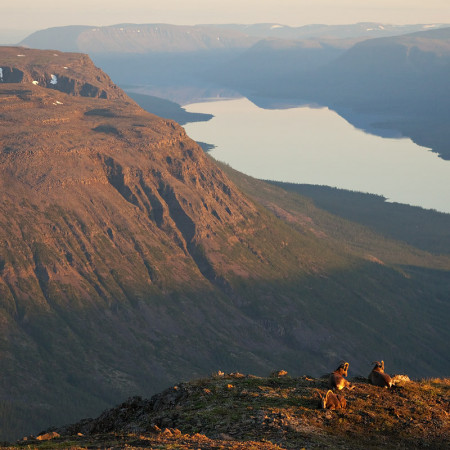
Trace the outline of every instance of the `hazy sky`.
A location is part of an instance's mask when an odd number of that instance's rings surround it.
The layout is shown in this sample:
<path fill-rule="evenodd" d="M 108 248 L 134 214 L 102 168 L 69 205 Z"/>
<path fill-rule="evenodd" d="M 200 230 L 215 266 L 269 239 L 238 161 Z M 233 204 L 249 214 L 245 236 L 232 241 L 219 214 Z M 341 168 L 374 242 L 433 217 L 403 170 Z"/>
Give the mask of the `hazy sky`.
<path fill-rule="evenodd" d="M 16 0 L 3 3 L 0 16 L 0 30 L 13 29 L 34 30 L 56 26 L 76 24 L 95 25 L 109 25 L 119 23 L 153 23 L 158 22 L 178 24 L 215 23 L 243 23 L 274 22 L 296 26 L 313 23 L 335 24 L 340 23 L 353 23 L 361 21 L 371 21 L 400 24 L 413 23 L 450 23 L 450 0 L 127 0 L 123 1 L 113 0 L 76 0 L 60 2 L 53 0 Z"/>

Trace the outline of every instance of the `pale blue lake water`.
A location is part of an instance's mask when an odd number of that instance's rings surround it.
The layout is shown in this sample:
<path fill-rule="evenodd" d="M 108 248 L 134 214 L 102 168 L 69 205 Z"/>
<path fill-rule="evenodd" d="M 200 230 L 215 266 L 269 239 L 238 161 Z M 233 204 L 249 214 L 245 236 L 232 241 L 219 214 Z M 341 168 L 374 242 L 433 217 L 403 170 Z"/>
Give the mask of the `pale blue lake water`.
<path fill-rule="evenodd" d="M 207 122 L 198 122 L 185 125 L 186 132 L 192 139 L 217 146 L 209 153 L 215 158 L 246 174 L 257 178 L 295 183 L 323 185 L 382 195 L 390 201 L 408 204 L 450 213 L 450 162 L 442 159 L 428 149 L 417 145 L 407 138 L 395 139 L 371 135 L 354 127 L 336 113 L 327 108 L 297 107 L 288 109 L 268 110 L 259 108 L 245 98 L 197 103 L 184 106 L 187 111 L 213 114 L 214 118 Z"/>

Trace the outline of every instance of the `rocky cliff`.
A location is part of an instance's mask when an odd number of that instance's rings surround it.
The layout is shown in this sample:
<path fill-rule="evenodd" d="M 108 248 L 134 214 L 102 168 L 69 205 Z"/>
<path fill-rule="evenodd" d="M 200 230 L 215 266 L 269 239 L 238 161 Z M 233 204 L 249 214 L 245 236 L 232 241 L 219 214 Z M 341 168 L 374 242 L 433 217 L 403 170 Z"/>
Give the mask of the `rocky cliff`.
<path fill-rule="evenodd" d="M 0 85 L 7 83 L 18 83 L 43 87 L 56 90 L 71 95 L 86 97 L 97 97 L 106 99 L 125 98 L 125 94 L 110 79 L 107 75 L 95 66 L 87 55 L 76 53 L 63 53 L 55 50 L 41 51 L 37 52 L 23 47 L 3 47 L 1 51 L 0 70 Z"/>

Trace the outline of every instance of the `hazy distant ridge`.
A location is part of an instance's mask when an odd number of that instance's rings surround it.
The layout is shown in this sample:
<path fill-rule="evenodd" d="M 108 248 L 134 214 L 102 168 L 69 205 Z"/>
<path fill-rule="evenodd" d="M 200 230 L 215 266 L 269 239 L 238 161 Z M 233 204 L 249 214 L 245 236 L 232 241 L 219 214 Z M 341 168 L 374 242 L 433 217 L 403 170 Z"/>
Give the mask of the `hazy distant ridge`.
<path fill-rule="evenodd" d="M 121 24 L 100 27 L 84 26 L 73 26 L 55 27 L 35 32 L 19 43 L 19 44 L 40 49 L 57 49 L 63 51 L 80 51 L 89 53 L 116 52 L 144 53 L 154 51 L 158 52 L 177 51 L 191 51 L 211 49 L 238 48 L 247 48 L 254 44 L 257 40 L 267 38 L 275 38 L 292 40 L 315 39 L 343 39 L 368 38 L 399 35 L 443 26 L 442 24 L 392 25 L 376 23 L 361 23 L 349 25 L 310 25 L 298 27 L 292 27 L 279 24 L 270 23 L 246 25 L 239 24 L 217 25 L 202 25 L 188 26 L 164 24 Z"/>

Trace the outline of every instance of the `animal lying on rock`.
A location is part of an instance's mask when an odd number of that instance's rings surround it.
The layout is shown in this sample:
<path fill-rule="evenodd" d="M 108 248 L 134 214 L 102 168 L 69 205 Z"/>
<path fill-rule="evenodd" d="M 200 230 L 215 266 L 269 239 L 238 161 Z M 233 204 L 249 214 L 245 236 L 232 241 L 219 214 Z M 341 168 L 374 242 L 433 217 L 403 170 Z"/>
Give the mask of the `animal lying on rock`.
<path fill-rule="evenodd" d="M 391 377 L 388 374 L 384 373 L 384 361 L 380 362 L 376 361 L 372 363 L 375 365 L 368 377 L 371 384 L 376 386 L 390 388 L 393 384 Z"/>
<path fill-rule="evenodd" d="M 334 389 L 341 390 L 345 388 L 350 389 L 354 388 L 349 381 L 343 378 L 347 376 L 348 372 L 349 363 L 343 361 L 335 371 L 330 374 L 329 379 L 329 388 Z"/>
<path fill-rule="evenodd" d="M 319 407 L 323 409 L 337 410 L 338 409 L 346 409 L 346 400 L 343 396 L 334 394 L 331 390 L 328 390 L 325 396 L 320 395 L 320 400 Z"/>

